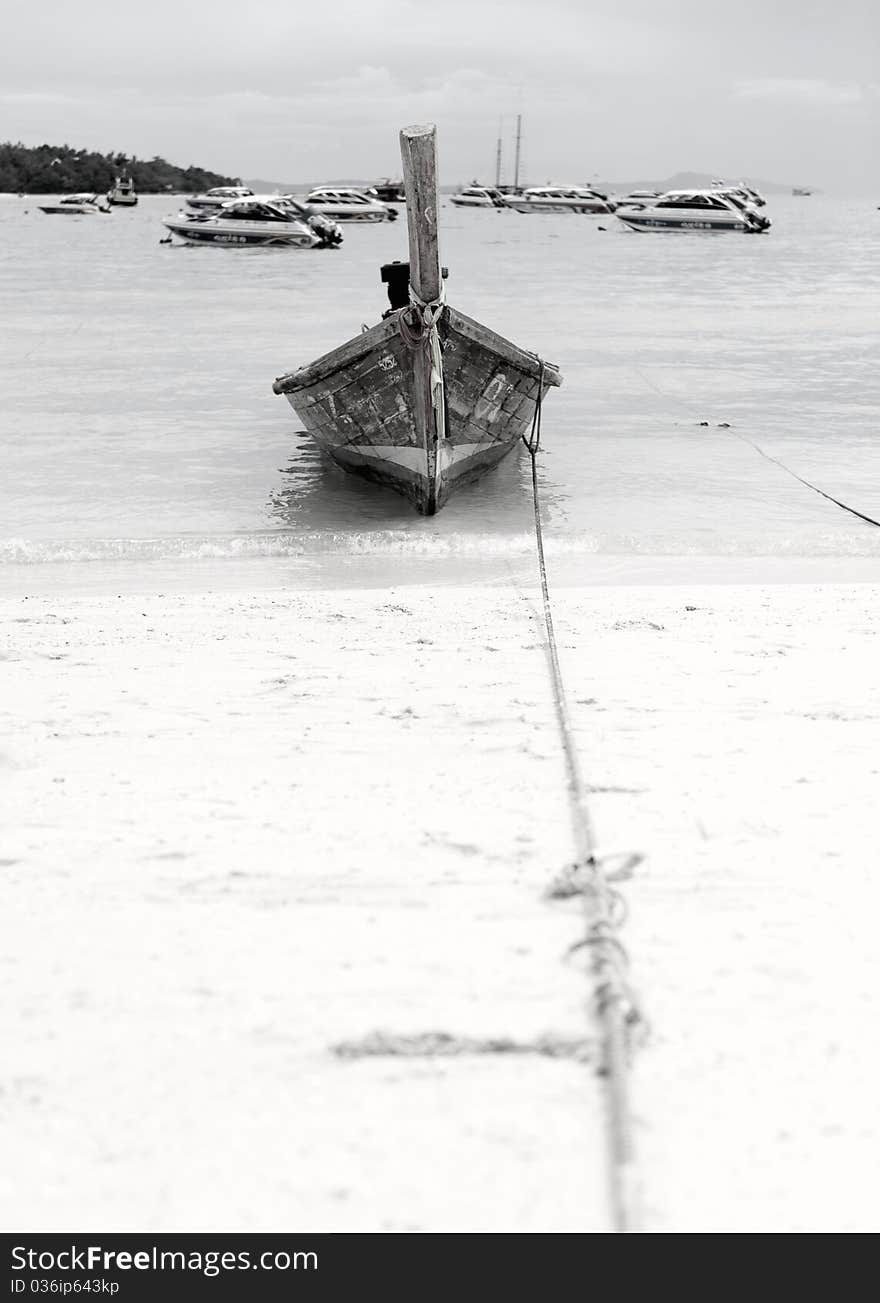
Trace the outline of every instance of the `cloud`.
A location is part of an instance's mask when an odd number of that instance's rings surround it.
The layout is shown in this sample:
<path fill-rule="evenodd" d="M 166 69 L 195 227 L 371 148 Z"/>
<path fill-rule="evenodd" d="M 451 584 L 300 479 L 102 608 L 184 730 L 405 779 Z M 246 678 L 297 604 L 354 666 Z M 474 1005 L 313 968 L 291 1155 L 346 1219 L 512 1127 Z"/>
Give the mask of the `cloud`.
<path fill-rule="evenodd" d="M 738 0 L 737 6 L 706 5 L 705 0 L 675 0 L 674 13 L 649 0 L 516 0 L 445 0 L 443 7 L 419 0 L 334 0 L 310 7 L 279 0 L 204 0 L 151 0 L 148 5 L 120 6 L 117 0 L 10 0 L 13 15 L 0 46 L 0 134 L 33 143 L 69 139 L 85 146 L 198 163 L 225 173 L 289 180 L 380 173 L 397 168 L 397 129 L 406 122 L 437 122 L 444 181 L 492 174 L 500 118 L 507 167 L 515 114 L 524 115 L 523 174 L 538 180 L 592 176 L 659 176 L 686 168 L 782 176 L 797 161 L 818 185 L 863 183 L 872 155 L 877 76 L 873 62 L 876 0 L 777 0 Z M 772 116 L 774 130 L 768 133 L 756 120 Z"/>
<path fill-rule="evenodd" d="M 24 107 L 32 106 L 64 104 L 78 104 L 82 98 L 60 92 L 39 90 L 26 92 L 0 92 L 0 104 Z"/>
<path fill-rule="evenodd" d="M 151 0 L 150 5 L 120 7 L 115 0 L 83 0 L 75 6 L 51 0 L 37 6 L 16 0 L 18 13 L 0 48 L 0 80 L 9 88 L 29 90 L 37 78 L 42 86 L 67 90 L 99 86 L 110 92 L 130 86 L 172 95 L 182 86 L 208 95 L 226 89 L 284 94 L 289 88 L 350 72 L 361 65 L 387 66 L 407 81 L 417 82 L 466 63 L 506 80 L 508 88 L 569 78 L 637 77 L 680 49 L 682 37 L 652 16 L 606 16 L 575 7 L 570 0 L 545 0 L 538 14 L 531 0 L 446 0 L 442 7 L 425 5 L 423 0 L 336 0 L 317 6 L 290 5 L 289 0 L 248 0 L 244 23 L 240 0 Z M 52 8 L 51 22 L 46 20 L 46 4 Z"/>
<path fill-rule="evenodd" d="M 863 104 L 869 89 L 857 83 L 830 82 L 822 79 L 800 78 L 759 78 L 740 81 L 734 86 L 734 98 L 752 100 L 766 100 L 805 106 L 825 106 Z"/>

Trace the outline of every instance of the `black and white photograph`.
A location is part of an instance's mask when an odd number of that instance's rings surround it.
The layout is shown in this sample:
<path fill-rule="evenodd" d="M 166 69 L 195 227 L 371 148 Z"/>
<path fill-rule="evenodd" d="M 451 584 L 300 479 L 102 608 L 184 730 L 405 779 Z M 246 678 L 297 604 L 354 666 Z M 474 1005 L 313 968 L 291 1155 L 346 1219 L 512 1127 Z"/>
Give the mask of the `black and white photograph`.
<path fill-rule="evenodd" d="M 0 46 L 0 609 L 1 1225 L 11 1293 L 100 1291 L 127 1297 L 262 1297 L 354 1263 L 361 1243 L 434 1270 L 420 1235 L 876 1233 L 878 1217 L 880 650 L 880 16 L 875 0 L 676 0 L 478 0 L 281 3 L 11 0 Z M 512 1256 L 489 1237 L 498 1283 L 549 1257 L 522 1239 Z"/>

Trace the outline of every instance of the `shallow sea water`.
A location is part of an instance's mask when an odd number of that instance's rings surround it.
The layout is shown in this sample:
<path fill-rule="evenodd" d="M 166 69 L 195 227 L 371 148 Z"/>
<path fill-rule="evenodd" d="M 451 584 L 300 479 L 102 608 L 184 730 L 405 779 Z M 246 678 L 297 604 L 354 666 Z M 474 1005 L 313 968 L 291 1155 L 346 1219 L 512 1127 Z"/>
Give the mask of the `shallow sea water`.
<path fill-rule="evenodd" d="M 0 568 L 59 562 L 223 563 L 250 558 L 304 558 L 314 573 L 328 559 L 396 557 L 412 576 L 436 560 L 447 579 L 529 555 L 533 547 L 529 458 L 519 452 L 428 520 L 393 493 L 345 475 L 320 455 L 271 381 L 349 338 L 387 306 L 379 265 L 406 254 L 406 222 L 348 228 L 339 251 L 207 249 L 162 245 L 162 218 L 182 201 L 148 196 L 133 210 L 80 218 L 46 217 L 34 197 L 0 196 L 0 361 L 4 398 L 0 419 Z M 548 551 L 584 576 L 638 559 L 673 574 L 677 558 L 880 559 L 880 531 L 835 507 L 760 455 L 745 439 L 861 512 L 880 518 L 880 373 L 876 324 L 880 281 L 880 217 L 870 199 L 772 197 L 770 235 L 636 234 L 612 218 L 440 210 L 449 301 L 517 343 L 561 365 L 564 383 L 545 403 L 540 482 Z"/>

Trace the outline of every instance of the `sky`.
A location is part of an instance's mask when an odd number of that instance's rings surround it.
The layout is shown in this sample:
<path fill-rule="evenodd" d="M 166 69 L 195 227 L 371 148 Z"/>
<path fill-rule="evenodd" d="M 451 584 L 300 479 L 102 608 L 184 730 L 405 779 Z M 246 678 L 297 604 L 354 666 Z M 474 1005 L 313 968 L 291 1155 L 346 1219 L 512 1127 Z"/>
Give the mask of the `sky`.
<path fill-rule="evenodd" d="M 880 0 L 476 0 L 311 0 L 151 0 L 135 7 L 125 0 L 8 0 L 0 62 L 0 139 L 70 145 L 199 165 L 235 177 L 291 182 L 400 175 L 397 129 L 413 122 L 437 123 L 442 184 L 494 179 L 496 140 L 502 127 L 505 179 L 512 179 L 515 118 L 523 115 L 523 178 L 532 184 L 662 178 L 680 170 L 708 171 L 732 179 L 762 179 L 855 194 L 880 193 Z"/>

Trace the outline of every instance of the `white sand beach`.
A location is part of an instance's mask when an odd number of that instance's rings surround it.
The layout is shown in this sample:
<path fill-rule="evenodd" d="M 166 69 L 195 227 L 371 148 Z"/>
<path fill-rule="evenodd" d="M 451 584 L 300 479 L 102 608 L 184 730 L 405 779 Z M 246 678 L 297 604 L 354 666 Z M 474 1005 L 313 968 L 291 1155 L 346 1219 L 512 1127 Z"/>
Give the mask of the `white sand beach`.
<path fill-rule="evenodd" d="M 2 765 L 7 827 L 0 856 L 0 904 L 5 922 L 2 1033 L 8 1067 L 1 1219 L 24 1230 L 202 1230 L 603 1232 L 608 1230 L 599 1089 L 591 1068 L 570 1049 L 589 1035 L 586 976 L 564 953 L 580 934 L 577 905 L 548 904 L 541 893 L 573 854 L 563 765 L 550 692 L 538 595 L 532 582 L 491 588 L 229 589 L 114 580 L 109 566 L 100 584 L 28 588 L 28 573 L 3 601 Z M 640 1175 L 647 1232 L 863 1232 L 877 1229 L 872 1182 L 880 1162 L 876 838 L 874 811 L 880 757 L 878 583 L 557 587 L 553 593 L 561 655 L 601 846 L 646 855 L 625 892 L 631 913 L 623 934 L 652 1034 L 633 1070 Z M 457 1037 L 461 1055 L 340 1057 L 376 1035 Z M 485 1052 L 506 1037 L 524 1052 Z"/>

